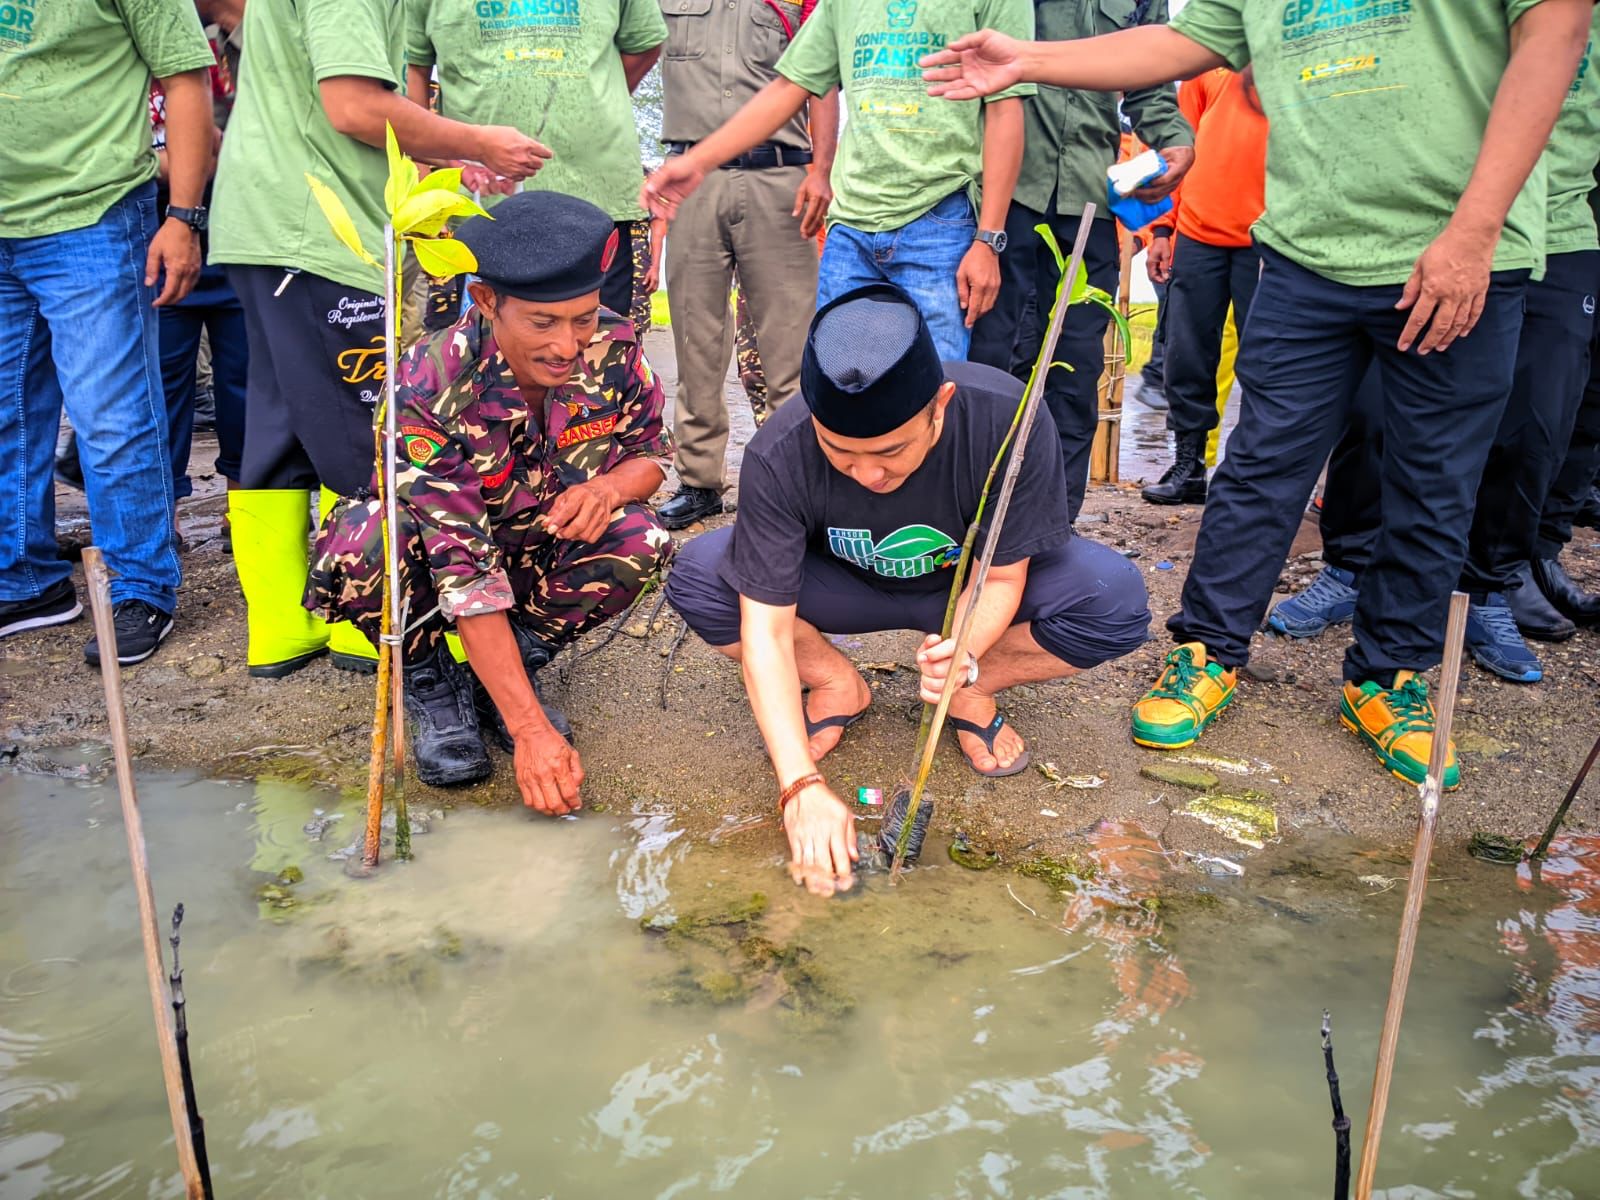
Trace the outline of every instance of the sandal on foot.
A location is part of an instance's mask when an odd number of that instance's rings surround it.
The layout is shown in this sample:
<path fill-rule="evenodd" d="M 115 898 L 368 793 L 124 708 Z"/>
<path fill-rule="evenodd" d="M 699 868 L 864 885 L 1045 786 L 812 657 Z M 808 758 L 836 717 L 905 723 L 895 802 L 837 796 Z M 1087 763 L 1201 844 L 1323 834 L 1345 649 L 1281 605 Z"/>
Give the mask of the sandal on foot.
<path fill-rule="evenodd" d="M 947 716 L 947 726 L 955 733 L 965 732 L 981 739 L 989 752 L 998 760 L 994 747 L 995 740 L 1006 722 L 1003 713 L 997 711 L 993 720 L 985 726 L 952 716 Z M 1030 765 L 1031 753 L 1026 748 L 1009 767 L 998 767 L 986 771 L 978 768 L 972 758 L 962 749 L 962 756 L 970 767 L 979 775 L 991 778 L 1009 777 L 1023 772 Z M 957 737 L 958 750 L 960 748 L 959 737 Z"/>
<path fill-rule="evenodd" d="M 852 714 L 839 714 L 814 720 L 808 716 L 805 706 L 805 700 L 809 690 L 802 695 L 802 715 L 808 739 L 814 737 L 823 730 L 837 728 L 841 730 L 841 741 L 843 732 L 863 718 L 866 714 L 870 705 Z"/>

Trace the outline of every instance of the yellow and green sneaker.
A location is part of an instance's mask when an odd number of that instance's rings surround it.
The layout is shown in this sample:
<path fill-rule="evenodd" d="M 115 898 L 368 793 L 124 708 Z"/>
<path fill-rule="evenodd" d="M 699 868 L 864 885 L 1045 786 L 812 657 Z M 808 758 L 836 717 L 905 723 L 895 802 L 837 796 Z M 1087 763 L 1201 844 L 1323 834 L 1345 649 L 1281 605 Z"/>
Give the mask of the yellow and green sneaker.
<path fill-rule="evenodd" d="M 1156 685 L 1133 706 L 1131 723 L 1132 737 L 1136 744 L 1157 749 L 1177 749 L 1191 745 L 1234 697 L 1238 673 L 1208 659 L 1206 647 L 1197 641 L 1178 646 L 1167 655 L 1163 673 Z"/>
<path fill-rule="evenodd" d="M 1433 743 L 1435 716 L 1425 679 L 1412 671 L 1399 671 L 1391 689 L 1370 681 L 1359 685 L 1345 683 L 1340 706 L 1340 722 L 1360 736 L 1394 777 L 1417 785 L 1424 781 Z M 1453 743 L 1449 747 L 1441 787 L 1451 791 L 1460 785 L 1460 771 Z"/>

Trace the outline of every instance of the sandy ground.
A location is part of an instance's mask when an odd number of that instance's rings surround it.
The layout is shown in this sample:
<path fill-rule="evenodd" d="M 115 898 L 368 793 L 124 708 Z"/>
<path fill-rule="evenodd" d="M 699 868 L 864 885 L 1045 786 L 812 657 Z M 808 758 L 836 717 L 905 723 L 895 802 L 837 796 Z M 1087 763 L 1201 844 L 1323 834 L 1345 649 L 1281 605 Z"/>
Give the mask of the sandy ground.
<path fill-rule="evenodd" d="M 938 802 L 936 823 L 1011 857 L 1070 854 L 1080 834 L 1102 817 L 1136 818 L 1160 833 L 1169 849 L 1240 855 L 1244 849 L 1182 811 L 1200 792 L 1140 774 L 1172 759 L 1134 746 L 1128 736 L 1127 708 L 1152 681 L 1168 644 L 1161 623 L 1174 608 L 1199 524 L 1199 509 L 1157 509 L 1139 500 L 1136 476 L 1148 472 L 1155 415 L 1131 411 L 1122 485 L 1091 488 L 1081 533 L 1136 555 L 1152 593 L 1153 639 L 1141 651 L 1067 683 L 1018 688 L 1003 703 L 1040 763 L 1053 763 L 1061 776 L 1101 778 L 1097 788 L 1058 787 L 1034 770 L 1007 781 L 984 781 L 967 769 L 949 741 L 940 751 L 932 791 Z M 244 671 L 244 605 L 220 535 L 225 498 L 209 463 L 215 444 L 203 438 L 195 453 L 196 495 L 180 506 L 186 576 L 177 629 L 158 655 L 125 673 L 130 728 L 138 754 L 155 763 L 229 774 L 275 772 L 339 787 L 358 786 L 366 773 L 372 679 L 335 670 L 324 660 L 282 682 L 250 679 Z M 563 656 L 550 697 L 570 713 L 588 774 L 587 803 L 671 811 L 694 832 L 736 827 L 776 843 L 772 779 L 734 667 L 690 637 L 668 661 L 680 623 L 665 610 L 648 637 L 622 636 L 586 657 Z M 1281 834 L 1322 826 L 1382 843 L 1410 841 L 1416 793 L 1385 774 L 1336 717 L 1342 633 L 1298 644 L 1258 636 L 1258 651 L 1234 707 L 1194 750 L 1239 761 L 1248 775 L 1212 767 L 1218 793 L 1256 792 L 1275 810 Z M 1442 842 L 1459 846 L 1475 830 L 1525 836 L 1542 830 L 1600 726 L 1600 632 L 1584 631 L 1566 645 L 1541 647 L 1547 681 L 1529 688 L 1502 683 L 1469 663 L 1464 672 L 1457 728 L 1466 784 L 1446 800 Z M 101 681 L 80 657 L 89 622 L 83 622 L 5 640 L 0 654 L 0 768 L 52 770 L 51 748 L 106 737 Z M 917 717 L 912 635 L 879 635 L 840 642 L 867 671 L 875 706 L 826 764 L 833 783 L 847 796 L 858 786 L 889 787 L 910 771 Z M 430 798 L 429 802 L 513 803 L 509 761 L 495 750 L 496 776 L 480 786 Z M 1310 579 L 1320 565 L 1316 526 L 1306 522 L 1279 586 L 1289 592 Z M 1568 556 L 1569 571 L 1590 589 L 1600 588 L 1600 534 L 1581 528 Z M 89 534 L 81 495 L 61 489 L 63 539 L 80 545 Z M 1600 829 L 1600 783 L 1592 783 L 1573 810 L 1572 827 Z M 649 349 L 665 380 L 674 378 L 670 338 L 657 331 Z M 737 446 L 751 431 L 737 383 L 729 382 Z"/>

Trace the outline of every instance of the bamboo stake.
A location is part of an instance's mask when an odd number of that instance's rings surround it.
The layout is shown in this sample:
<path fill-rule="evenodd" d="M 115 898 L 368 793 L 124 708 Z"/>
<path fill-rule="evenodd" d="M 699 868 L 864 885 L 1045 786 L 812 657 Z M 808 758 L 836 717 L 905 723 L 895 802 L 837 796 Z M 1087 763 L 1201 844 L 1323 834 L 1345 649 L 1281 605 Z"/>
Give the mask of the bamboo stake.
<path fill-rule="evenodd" d="M 1542 860 L 1547 854 L 1550 846 L 1568 811 L 1600 754 L 1600 739 L 1597 739 L 1537 846 L 1528 856 L 1531 861 Z"/>
<path fill-rule="evenodd" d="M 180 902 L 173 912 L 169 942 L 172 948 L 172 970 L 169 976 L 171 1003 L 175 1024 L 175 1036 L 188 1121 L 191 1133 L 198 1170 L 206 1200 L 212 1200 L 213 1190 L 204 1131 L 204 1122 L 199 1111 L 188 1046 L 187 1003 L 183 987 L 183 974 L 180 958 L 181 926 L 184 916 L 184 905 Z"/>
<path fill-rule="evenodd" d="M 390 639 L 390 721 L 393 750 L 394 809 L 396 816 L 396 857 L 403 861 L 411 858 L 410 828 L 404 792 L 406 749 L 404 706 L 403 642 L 408 607 L 402 598 L 400 575 L 400 549 L 396 479 L 397 471 L 397 436 L 396 385 L 397 350 L 402 334 L 400 259 L 393 226 L 386 223 L 385 351 L 384 414 L 384 444 L 380 464 L 383 478 L 384 522 L 383 539 L 386 559 L 389 620 L 382 635 Z"/>
<path fill-rule="evenodd" d="M 978 567 L 972 577 L 971 596 L 956 631 L 952 667 L 930 719 L 925 706 L 920 759 L 891 866 L 890 881 L 896 883 L 903 866 L 906 848 L 931 770 L 942 728 L 955 693 L 966 675 L 964 668 L 967 642 L 1025 454 L 1026 445 L 1039 409 L 1052 357 L 1071 299 L 1071 293 L 1085 250 L 1096 206 L 1089 202 L 1082 212 L 1072 253 L 1064 269 L 1046 333 L 1015 430 L 1010 457 Z M 952 584 L 951 610 L 947 610 L 946 629 L 962 583 L 959 577 Z M 969 530 L 967 555 L 973 531 Z"/>
<path fill-rule="evenodd" d="M 1419 790 L 1421 807 L 1399 937 L 1379 1049 L 1373 1089 L 1357 1181 L 1356 1200 L 1370 1200 L 1382 1130 L 1395 1063 L 1401 1022 L 1414 954 L 1438 814 L 1442 777 L 1448 761 L 1449 739 L 1460 675 L 1462 651 L 1469 597 L 1458 591 L 1452 593 L 1445 639 L 1444 656 L 1434 732 L 1427 775 Z"/>
<path fill-rule="evenodd" d="M 122 683 L 106 567 L 99 547 L 89 546 L 82 556 L 100 652 L 102 678 L 115 760 L 118 789 L 139 911 L 143 950 L 165 1087 L 181 1172 L 188 1200 L 205 1200 L 206 1195 L 190 1133 L 175 1034 L 168 1016 L 164 969 L 145 839 L 138 805 L 128 741 Z"/>

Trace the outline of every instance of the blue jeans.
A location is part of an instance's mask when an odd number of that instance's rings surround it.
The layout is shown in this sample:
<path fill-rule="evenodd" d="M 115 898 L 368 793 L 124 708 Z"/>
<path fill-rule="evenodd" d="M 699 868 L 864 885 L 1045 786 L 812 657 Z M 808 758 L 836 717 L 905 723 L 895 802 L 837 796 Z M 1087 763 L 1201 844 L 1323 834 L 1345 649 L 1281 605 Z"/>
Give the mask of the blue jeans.
<path fill-rule="evenodd" d="M 957 291 L 957 271 L 976 234 L 976 218 L 965 190 L 950 194 L 921 216 L 899 229 L 871 234 L 837 223 L 829 230 L 819 268 L 817 303 L 819 309 L 840 295 L 866 284 L 886 281 L 900 287 L 912 298 L 925 319 L 943 361 L 962 361 L 967 358 L 971 331 L 966 326 Z"/>
<path fill-rule="evenodd" d="M 192 496 L 193 486 L 188 474 L 192 442 L 196 393 L 197 357 L 202 334 L 209 333 L 219 455 L 215 461 L 215 470 L 233 483 L 239 481 L 245 433 L 246 389 L 248 370 L 248 343 L 244 311 L 221 266 L 205 266 L 194 291 L 179 304 L 158 309 L 161 371 L 169 429 L 169 450 L 175 498 Z"/>
<path fill-rule="evenodd" d="M 54 528 L 53 456 L 63 405 L 76 431 L 95 539 L 112 573 L 112 600 L 141 599 L 169 613 L 175 610 L 180 568 L 174 537 L 174 500 L 167 448 L 168 430 L 159 370 L 158 331 L 153 289 L 144 286 L 145 257 L 158 224 L 154 183 L 133 190 L 90 227 L 37 237 L 0 238 L 0 445 L 7 449 L 0 461 L 0 601 L 30 601 L 69 576 L 72 567 L 58 556 Z"/>

